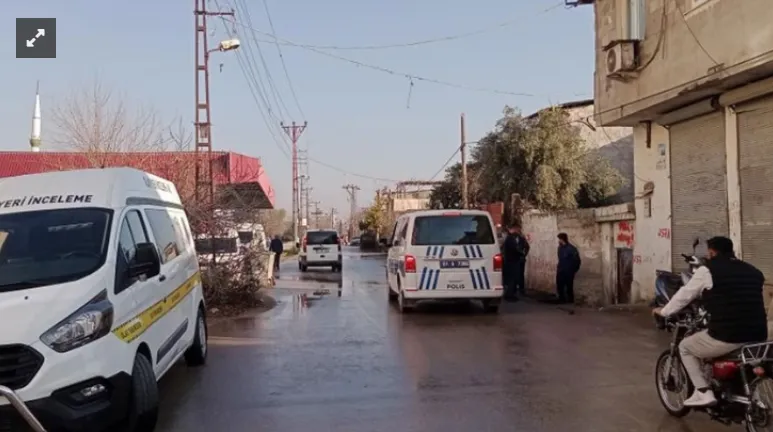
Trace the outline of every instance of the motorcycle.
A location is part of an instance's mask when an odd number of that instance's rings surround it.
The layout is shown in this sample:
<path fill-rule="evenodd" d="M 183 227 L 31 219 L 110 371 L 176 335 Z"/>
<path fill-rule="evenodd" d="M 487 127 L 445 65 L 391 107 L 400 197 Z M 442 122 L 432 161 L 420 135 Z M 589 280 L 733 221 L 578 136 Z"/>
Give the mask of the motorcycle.
<path fill-rule="evenodd" d="M 745 426 L 747 432 L 773 431 L 773 359 L 769 356 L 773 342 L 748 344 L 733 352 L 719 358 L 707 360 L 704 364 L 704 372 L 717 399 L 717 404 L 705 407 L 685 407 L 683 401 L 693 393 L 694 388 L 683 366 L 679 352 L 679 344 L 684 338 L 706 329 L 710 317 L 697 299 L 673 318 L 655 317 L 657 328 L 673 333 L 670 347 L 661 353 L 656 363 L 655 379 L 659 399 L 668 413 L 675 417 L 683 417 L 693 410 L 705 412 L 715 421 L 726 425 L 737 424 Z M 681 254 L 688 264 L 688 269 L 677 275 L 670 272 L 658 271 L 656 286 L 656 297 L 652 307 L 663 307 L 678 289 L 688 282 L 695 270 L 702 265 L 702 260 L 695 255 L 696 239 L 692 255 Z M 676 395 L 674 401 L 669 398 Z"/>

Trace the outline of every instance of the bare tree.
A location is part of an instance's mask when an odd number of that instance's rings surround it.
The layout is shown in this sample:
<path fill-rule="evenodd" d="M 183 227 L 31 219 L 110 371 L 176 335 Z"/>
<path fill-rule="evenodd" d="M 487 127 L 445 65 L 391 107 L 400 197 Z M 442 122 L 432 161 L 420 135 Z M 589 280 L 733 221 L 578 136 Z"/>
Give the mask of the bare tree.
<path fill-rule="evenodd" d="M 104 86 L 96 78 L 91 85 L 76 89 L 53 107 L 51 114 L 52 122 L 55 127 L 53 142 L 59 149 L 79 152 L 86 157 L 91 166 L 123 165 L 122 156 L 132 157 L 135 162 L 138 155 L 126 153 L 148 153 L 166 150 L 169 143 L 169 135 L 164 133 L 167 129 L 154 109 L 142 106 L 132 109 L 126 102 Z"/>

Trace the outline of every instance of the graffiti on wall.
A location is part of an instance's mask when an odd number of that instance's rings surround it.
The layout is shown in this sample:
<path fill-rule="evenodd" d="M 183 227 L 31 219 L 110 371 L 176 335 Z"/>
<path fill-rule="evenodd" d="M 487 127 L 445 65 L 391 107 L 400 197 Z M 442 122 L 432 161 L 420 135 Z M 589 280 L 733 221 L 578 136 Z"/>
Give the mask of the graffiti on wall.
<path fill-rule="evenodd" d="M 616 248 L 633 249 L 635 242 L 635 233 L 634 235 L 635 227 L 634 222 L 630 221 L 619 221 L 614 224 L 614 247 Z"/>
<path fill-rule="evenodd" d="M 668 228 L 661 228 L 658 232 L 658 237 L 665 239 L 670 239 L 671 237 L 671 230 Z"/>

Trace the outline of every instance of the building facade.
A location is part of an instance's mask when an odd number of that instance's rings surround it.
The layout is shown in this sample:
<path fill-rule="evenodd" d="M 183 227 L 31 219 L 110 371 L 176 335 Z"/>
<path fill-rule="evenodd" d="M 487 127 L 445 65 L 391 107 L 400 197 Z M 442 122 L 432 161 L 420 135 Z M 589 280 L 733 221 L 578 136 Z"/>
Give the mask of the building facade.
<path fill-rule="evenodd" d="M 705 252 L 705 239 L 720 234 L 732 238 L 741 257 L 760 268 L 769 281 L 773 281 L 773 140 L 773 25 L 773 11 L 770 0 L 595 0 L 595 117 L 602 126 L 628 126 L 634 129 L 634 191 L 636 195 L 636 248 L 634 258 L 634 280 L 643 298 L 651 297 L 654 291 L 655 269 L 680 270 L 686 267 L 680 254 L 692 252 L 692 242 L 698 238 Z"/>

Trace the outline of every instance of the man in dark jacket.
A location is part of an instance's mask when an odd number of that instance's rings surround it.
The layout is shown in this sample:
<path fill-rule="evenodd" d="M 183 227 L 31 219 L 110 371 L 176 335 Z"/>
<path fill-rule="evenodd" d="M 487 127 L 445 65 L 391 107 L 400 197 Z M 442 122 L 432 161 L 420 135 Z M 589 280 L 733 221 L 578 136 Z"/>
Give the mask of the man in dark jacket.
<path fill-rule="evenodd" d="M 517 300 L 518 294 L 525 295 L 525 283 L 524 279 L 526 258 L 530 250 L 530 246 L 526 238 L 522 235 L 521 226 L 517 223 L 512 223 L 508 230 L 508 234 L 505 239 L 502 247 L 503 257 L 503 277 L 505 285 L 504 297 L 508 300 Z"/>
<path fill-rule="evenodd" d="M 558 252 L 558 261 L 556 277 L 556 283 L 558 299 L 559 303 L 574 303 L 574 290 L 573 285 L 575 276 L 581 266 L 581 259 L 577 248 L 569 242 L 567 233 L 559 233 L 557 237 L 559 241 Z"/>
<path fill-rule="evenodd" d="M 698 298 L 702 296 L 702 303 L 710 317 L 707 330 L 695 333 L 683 339 L 679 346 L 680 356 L 685 369 L 695 388 L 693 395 L 684 401 L 684 405 L 692 407 L 716 404 L 716 398 L 703 371 L 702 360 L 717 358 L 729 353 L 748 343 L 766 342 L 768 336 L 767 319 L 763 294 L 764 274 L 752 265 L 736 258 L 734 253 L 732 240 L 725 237 L 714 237 L 707 241 L 709 259 L 705 266 L 697 268 L 689 282 L 679 289 L 665 307 L 653 310 L 653 313 L 666 317 L 674 315 Z"/>
<path fill-rule="evenodd" d="M 280 266 L 280 262 L 283 251 L 283 243 L 280 236 L 277 235 L 271 240 L 269 249 L 275 254 L 274 269 L 279 272 Z"/>

